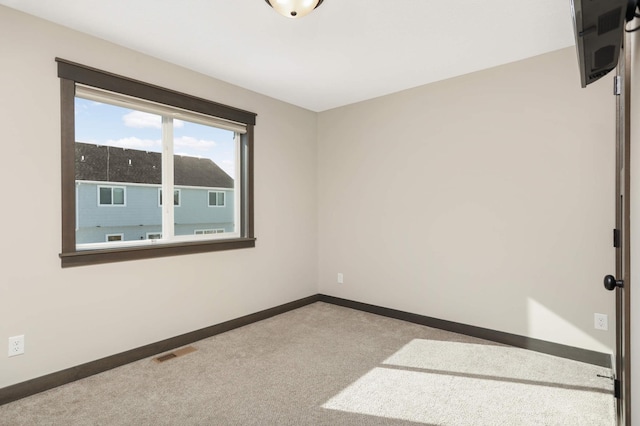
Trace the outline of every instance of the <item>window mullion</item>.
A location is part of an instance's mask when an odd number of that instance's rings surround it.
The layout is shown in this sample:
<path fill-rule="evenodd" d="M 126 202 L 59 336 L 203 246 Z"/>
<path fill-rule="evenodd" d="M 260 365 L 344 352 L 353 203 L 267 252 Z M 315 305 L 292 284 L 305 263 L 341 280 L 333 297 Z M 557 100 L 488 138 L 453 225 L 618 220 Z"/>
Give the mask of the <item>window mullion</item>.
<path fill-rule="evenodd" d="M 175 223 L 174 216 L 173 194 L 174 192 L 174 158 L 173 154 L 174 150 L 173 137 L 173 118 L 166 116 L 162 116 L 162 143 L 163 147 L 162 164 L 162 190 L 163 194 L 162 219 L 163 239 L 173 239 L 175 234 L 174 223 Z"/>
<path fill-rule="evenodd" d="M 240 171 L 237 175 L 239 181 L 234 184 L 233 198 L 234 200 L 234 207 L 235 231 L 240 233 L 243 237 L 247 235 L 246 220 L 247 214 L 245 210 L 247 206 L 244 200 L 245 195 L 244 191 L 247 187 L 248 177 L 246 170 L 247 158 L 246 159 L 247 152 L 243 145 L 241 134 L 237 133 L 235 135 L 234 141 L 236 149 L 235 163 L 236 169 Z"/>

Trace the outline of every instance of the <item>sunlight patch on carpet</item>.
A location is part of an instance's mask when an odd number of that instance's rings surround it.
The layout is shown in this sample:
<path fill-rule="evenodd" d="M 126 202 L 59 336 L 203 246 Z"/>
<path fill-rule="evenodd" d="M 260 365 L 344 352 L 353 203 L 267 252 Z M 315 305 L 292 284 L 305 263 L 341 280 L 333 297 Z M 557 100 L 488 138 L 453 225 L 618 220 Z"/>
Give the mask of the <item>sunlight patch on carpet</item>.
<path fill-rule="evenodd" d="M 447 373 L 458 373 L 551 383 L 566 387 L 576 387 L 595 388 L 613 392 L 613 383 L 609 380 L 604 380 L 597 375 L 612 376 L 611 369 L 553 356 L 515 347 L 491 344 L 476 344 L 460 342 L 414 339 L 383 362 L 384 365 L 441 371 Z"/>
<path fill-rule="evenodd" d="M 475 378 L 458 377 L 385 368 L 375 368 L 322 406 L 322 408 L 437 425 L 486 425 L 507 424 L 530 425 L 614 425 L 614 405 L 612 396 L 595 392 L 580 392 L 554 387 L 545 388 L 512 382 L 500 382 Z M 600 410 L 593 409 L 601 406 Z"/>
<path fill-rule="evenodd" d="M 322 407 L 327 409 L 430 424 L 465 426 L 506 424 L 531 425 L 592 425 L 615 426 L 615 405 L 611 381 L 597 376 L 611 373 L 609 369 L 507 346 L 419 339 L 415 339 L 328 401 Z"/>

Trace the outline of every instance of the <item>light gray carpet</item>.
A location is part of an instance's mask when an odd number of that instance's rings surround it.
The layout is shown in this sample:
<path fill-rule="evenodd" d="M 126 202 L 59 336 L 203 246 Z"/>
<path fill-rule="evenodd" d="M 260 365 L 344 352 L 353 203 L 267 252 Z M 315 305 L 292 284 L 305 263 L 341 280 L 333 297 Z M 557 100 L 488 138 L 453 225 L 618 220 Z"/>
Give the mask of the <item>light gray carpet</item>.
<path fill-rule="evenodd" d="M 160 364 L 146 359 L 0 407 L 0 425 L 418 425 L 563 425 L 615 426 L 611 381 L 596 376 L 612 374 L 608 369 L 491 343 L 485 341 L 323 303 L 315 304 L 192 344 L 198 351 Z"/>

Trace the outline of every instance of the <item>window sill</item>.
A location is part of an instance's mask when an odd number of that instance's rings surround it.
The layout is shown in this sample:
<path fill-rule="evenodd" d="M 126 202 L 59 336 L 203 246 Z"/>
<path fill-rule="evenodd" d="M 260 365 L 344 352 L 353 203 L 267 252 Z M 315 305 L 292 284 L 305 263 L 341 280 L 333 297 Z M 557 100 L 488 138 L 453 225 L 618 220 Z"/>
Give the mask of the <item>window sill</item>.
<path fill-rule="evenodd" d="M 70 267 L 126 261 L 190 254 L 237 249 L 250 248 L 255 247 L 256 238 L 235 238 L 228 240 L 220 240 L 201 242 L 201 241 L 182 243 L 159 244 L 150 246 L 125 248 L 92 250 L 69 252 L 60 254 L 62 268 Z"/>

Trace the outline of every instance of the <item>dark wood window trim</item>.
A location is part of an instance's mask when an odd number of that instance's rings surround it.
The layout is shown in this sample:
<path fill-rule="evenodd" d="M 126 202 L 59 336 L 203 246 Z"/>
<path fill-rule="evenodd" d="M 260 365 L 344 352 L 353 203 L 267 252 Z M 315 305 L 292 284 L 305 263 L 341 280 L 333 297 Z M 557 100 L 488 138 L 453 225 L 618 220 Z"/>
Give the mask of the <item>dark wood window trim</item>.
<path fill-rule="evenodd" d="M 57 58 L 59 76 L 61 83 L 61 155 L 62 217 L 62 246 L 60 255 L 62 267 L 67 267 L 208 252 L 255 247 L 253 208 L 253 143 L 256 114 L 132 79 Z M 166 243 L 149 246 L 78 251 L 76 247 L 75 230 L 75 127 L 74 108 L 76 83 L 82 84 L 201 113 L 245 124 L 247 132 L 241 136 L 240 146 L 241 168 L 240 184 L 241 188 L 240 237 L 225 240 L 193 241 L 182 243 Z"/>

